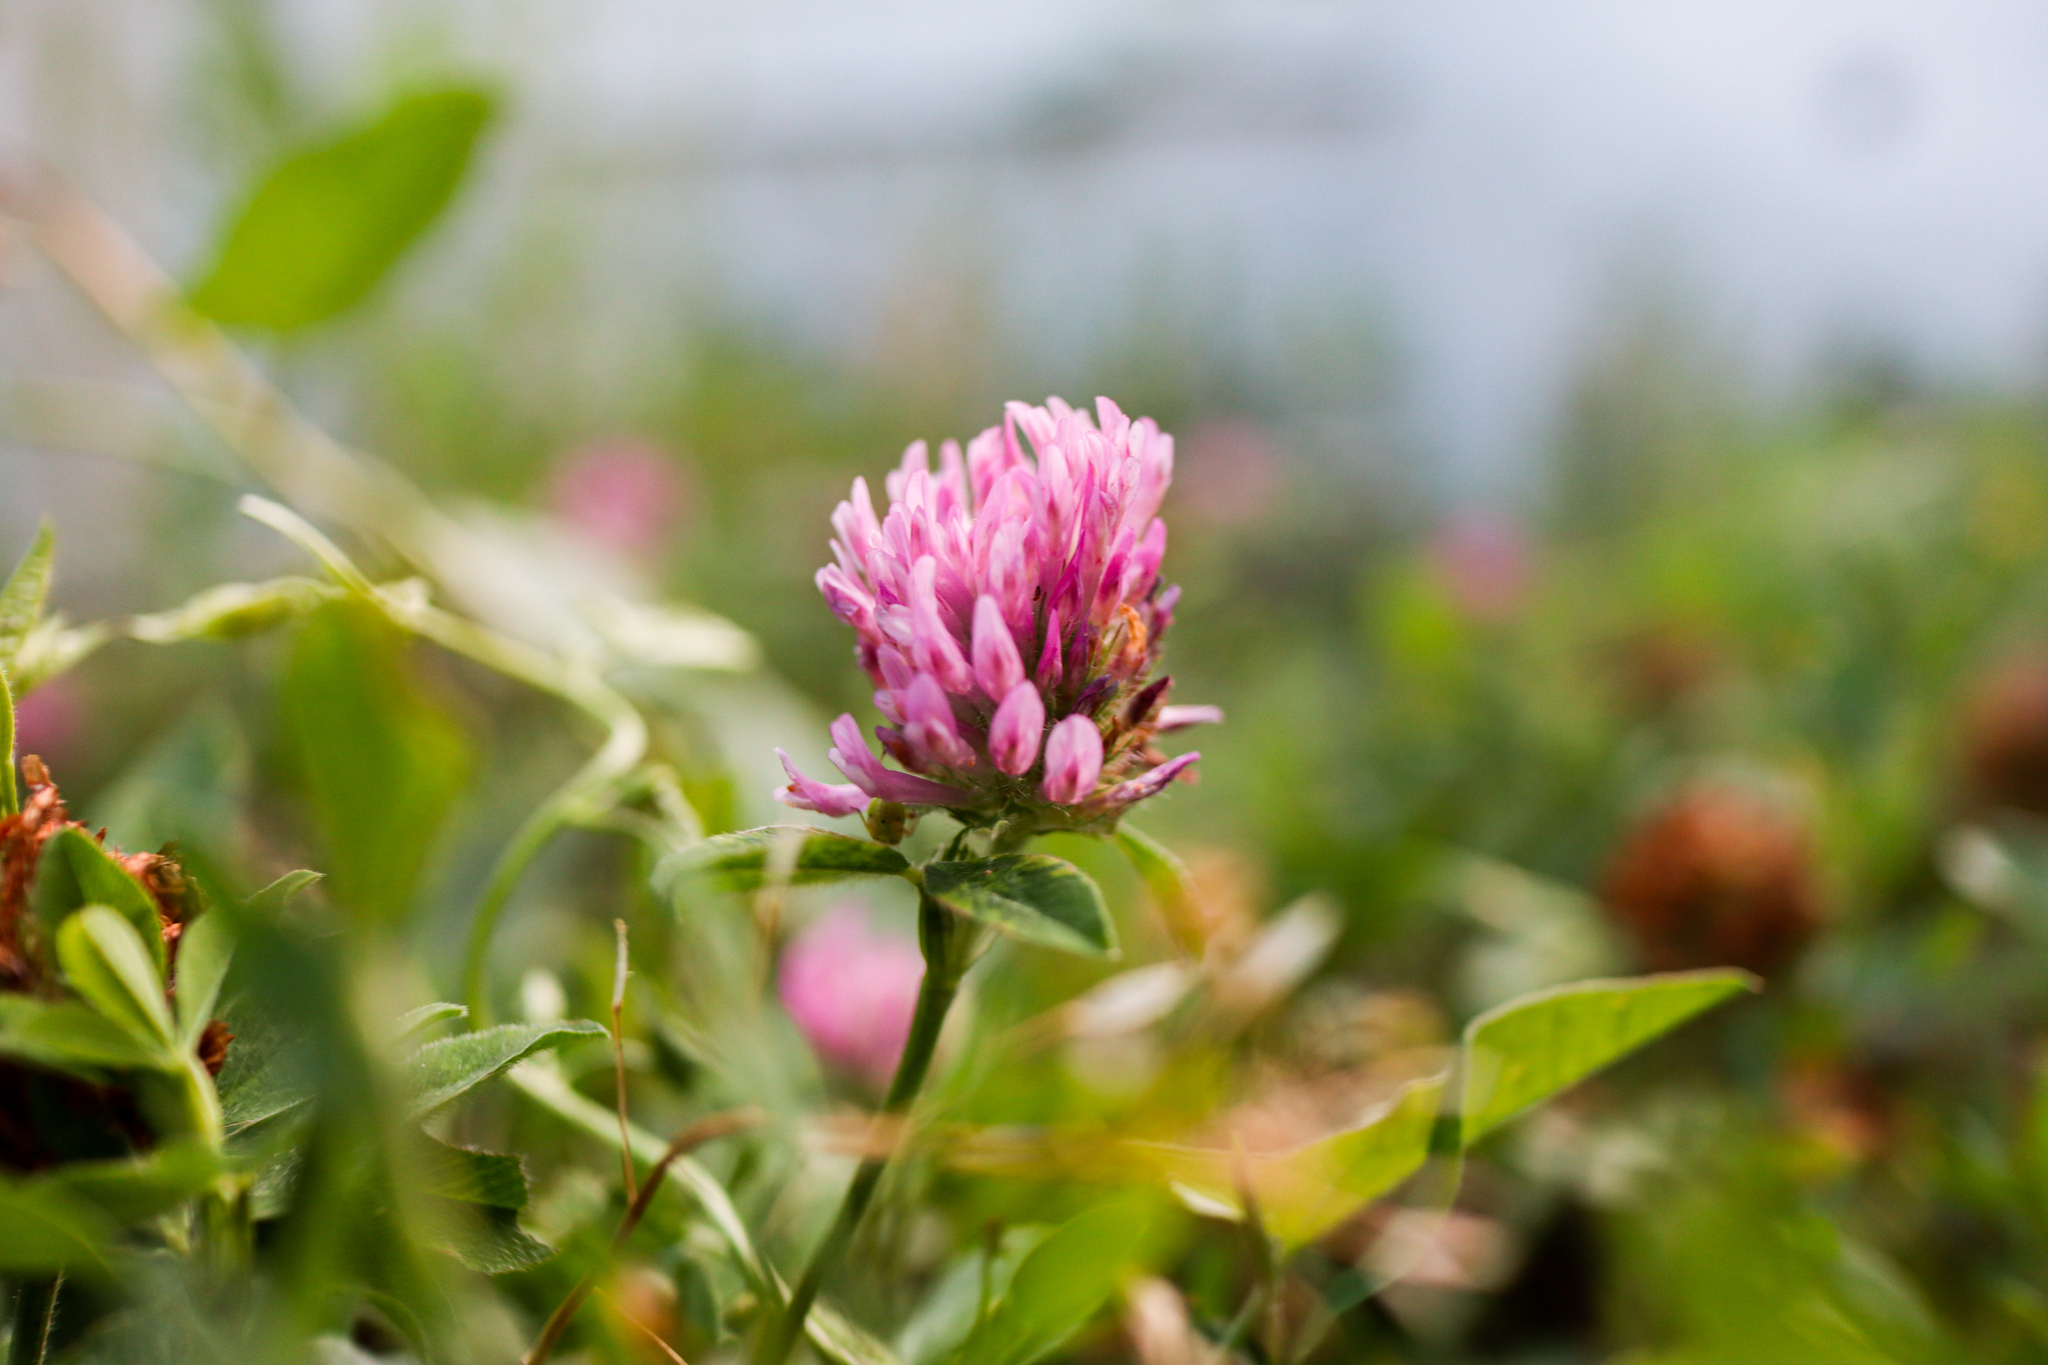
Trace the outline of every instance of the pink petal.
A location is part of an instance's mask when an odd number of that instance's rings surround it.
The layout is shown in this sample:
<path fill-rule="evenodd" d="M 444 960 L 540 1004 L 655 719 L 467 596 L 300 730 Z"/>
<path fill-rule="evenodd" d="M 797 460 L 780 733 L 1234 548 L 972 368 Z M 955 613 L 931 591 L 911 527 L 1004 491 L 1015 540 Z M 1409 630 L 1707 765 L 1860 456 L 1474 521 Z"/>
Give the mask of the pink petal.
<path fill-rule="evenodd" d="M 788 806 L 836 817 L 851 815 L 865 809 L 868 803 L 868 794 L 853 784 L 827 784 L 810 779 L 797 770 L 785 751 L 777 747 L 776 752 L 790 780 L 788 785 L 773 792 L 774 799 Z"/>
<path fill-rule="evenodd" d="M 1045 799 L 1056 804 L 1074 804 L 1088 796 L 1099 778 L 1103 759 L 1101 734 L 1094 721 L 1084 715 L 1071 715 L 1054 726 L 1045 744 L 1045 776 L 1041 785 L 1041 793 Z"/>
<path fill-rule="evenodd" d="M 1200 759 L 1199 751 L 1174 757 L 1143 774 L 1110 788 L 1097 797 L 1095 803 L 1109 808 L 1120 808 L 1155 795 L 1161 791 L 1183 771 Z"/>
<path fill-rule="evenodd" d="M 999 770 L 1012 775 L 1020 775 L 1028 771 L 1037 758 L 1045 722 L 1044 705 L 1037 688 L 1027 681 L 1020 680 L 1004 697 L 993 718 L 989 738 L 990 755 Z"/>

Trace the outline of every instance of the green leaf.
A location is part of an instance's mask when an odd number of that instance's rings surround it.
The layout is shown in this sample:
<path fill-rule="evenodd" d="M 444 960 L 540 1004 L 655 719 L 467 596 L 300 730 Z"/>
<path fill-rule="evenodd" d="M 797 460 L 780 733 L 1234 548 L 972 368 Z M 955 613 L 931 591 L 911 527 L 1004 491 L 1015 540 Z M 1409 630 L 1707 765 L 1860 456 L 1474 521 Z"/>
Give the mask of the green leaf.
<path fill-rule="evenodd" d="M 401 1016 L 397 1022 L 395 1031 L 399 1041 L 408 1041 L 420 1035 L 438 1023 L 466 1017 L 468 1012 L 465 1006 L 448 1002 L 434 1002 L 414 1009 Z"/>
<path fill-rule="evenodd" d="M 430 1138 L 415 1166 L 416 1179 L 423 1192 L 449 1199 L 496 1208 L 515 1210 L 523 1208 L 528 1200 L 528 1186 L 521 1157 L 449 1145 Z"/>
<path fill-rule="evenodd" d="M 1092 879 L 1064 859 L 1042 854 L 1008 854 L 989 859 L 927 864 L 924 869 L 924 893 L 954 911 L 989 924 L 1021 940 L 1067 951 L 1114 958 L 1118 953 L 1115 932 L 1100 891 Z"/>
<path fill-rule="evenodd" d="M 1287 1152 L 1253 1153 L 1132 1143 L 1131 1148 L 1188 1201 L 1242 1219 L 1242 1190 L 1248 1183 L 1267 1231 L 1290 1250 L 1306 1245 L 1368 1203 L 1388 1193 L 1425 1163 L 1446 1087 L 1446 1076 L 1437 1076 L 1409 1083 L 1367 1122 Z"/>
<path fill-rule="evenodd" d="M 294 644 L 284 680 L 283 707 L 328 858 L 334 901 L 363 920 L 391 925 L 408 913 L 435 836 L 464 783 L 469 750 L 459 727 L 423 690 L 409 665 L 408 642 L 373 607 L 350 599 L 329 604 L 308 617 Z"/>
<path fill-rule="evenodd" d="M 1055 1230 L 1020 1262 L 1002 1299 L 972 1332 L 957 1359 L 957 1365 L 1029 1365 L 1051 1353 L 1091 1319 L 1113 1293 L 1145 1230 L 1146 1218 L 1134 1204 L 1119 1200 L 1094 1207 Z"/>
<path fill-rule="evenodd" d="M 160 977 L 165 970 L 165 955 L 157 901 L 135 876 L 130 875 L 86 830 L 75 826 L 61 827 L 45 847 L 42 861 L 52 888 L 50 906 L 59 913 L 86 905 L 106 906 L 119 913 L 132 927 Z"/>
<path fill-rule="evenodd" d="M 0 1238 L 0 1274 L 34 1274 L 104 1266 L 104 1249 L 114 1236 L 107 1218 L 76 1194 L 41 1180 L 15 1182 L 0 1176 L 0 1227 L 6 1230 Z"/>
<path fill-rule="evenodd" d="M 902 875 L 910 865 L 898 851 L 883 844 L 805 826 L 772 826 L 711 837 L 665 858 L 657 873 L 657 884 L 672 894 L 685 881 L 700 879 L 723 890 L 752 891 L 777 875 L 785 875 L 789 885 L 807 885 L 869 875 Z"/>
<path fill-rule="evenodd" d="M 102 905 L 88 905 L 67 917 L 56 932 L 57 957 L 71 987 L 99 1013 L 122 1027 L 136 1042 L 152 1052 L 159 1065 L 174 1070 L 180 1063 L 162 981 L 135 926 L 122 916 Z"/>
<path fill-rule="evenodd" d="M 1203 919 L 1189 871 L 1176 854 L 1144 833 L 1126 824 L 1119 824 L 1113 837 L 1139 875 L 1169 928 L 1184 948 L 1198 953 L 1204 945 Z"/>
<path fill-rule="evenodd" d="M 607 1036 L 604 1026 L 584 1019 L 542 1024 L 510 1024 L 430 1042 L 411 1056 L 405 1066 L 405 1079 L 411 1094 L 411 1112 L 417 1118 L 431 1113 L 536 1052 L 551 1049 L 575 1038 Z"/>
<path fill-rule="evenodd" d="M 187 1051 L 194 1047 L 212 1016 L 234 952 L 234 942 L 227 915 L 207 912 L 185 926 L 179 940 L 174 981 L 179 1046 Z"/>
<path fill-rule="evenodd" d="M 233 1134 L 294 1110 L 310 1101 L 315 1093 L 314 1060 L 305 1039 L 288 1032 L 264 1014 L 236 1012 L 228 1021 L 236 1036 L 216 1084 L 226 1129 Z"/>
<path fill-rule="evenodd" d="M 206 1192 L 226 1170 L 218 1154 L 201 1141 L 185 1140 L 163 1144 L 140 1156 L 112 1160 L 68 1162 L 41 1179 L 97 1207 L 118 1223 L 131 1224 L 175 1207 Z"/>
<path fill-rule="evenodd" d="M 221 322 L 283 330 L 313 324 L 342 311 L 365 297 L 445 207 L 466 171 L 476 139 L 492 113 L 492 100 L 474 89 L 446 89 L 401 99 L 374 122 L 286 158 L 263 179 L 228 231 L 210 274 L 192 293 L 192 306 Z"/>
<path fill-rule="evenodd" d="M 29 632 L 8 668 L 17 693 L 23 697 L 49 679 L 73 667 L 112 637 L 107 627 L 97 623 L 75 627 L 69 626 L 60 612 L 41 620 Z"/>
<path fill-rule="evenodd" d="M 161 1061 L 156 1050 L 138 1041 L 126 1028 L 85 1005 L 71 1001 L 46 1001 L 20 994 L 0 993 L 0 1055 L 93 1080 L 103 1079 L 105 1070 L 156 1067 Z"/>
<path fill-rule="evenodd" d="M 41 618 L 52 575 L 54 535 L 51 523 L 44 517 L 31 544 L 0 591 L 0 667 L 11 668 L 25 640 Z"/>
<path fill-rule="evenodd" d="M 826 1303 L 817 1301 L 805 1321 L 805 1335 L 817 1352 L 833 1365 L 902 1365 L 901 1360 L 889 1346 L 849 1320 Z"/>
<path fill-rule="evenodd" d="M 443 1210 L 433 1243 L 472 1270 L 491 1275 L 506 1274 L 531 1269 L 554 1257 L 556 1250 L 520 1228 L 513 1210 L 450 1201 Z"/>
<path fill-rule="evenodd" d="M 1707 1009 L 1741 993 L 1761 989 L 1761 981 L 1746 972 L 1731 969 L 1685 972 L 1628 979 L 1586 981 L 1518 997 L 1475 1018 L 1466 1028 L 1462 1058 L 1461 1139 L 1466 1147 L 1520 1112 L 1556 1094 Z"/>
<path fill-rule="evenodd" d="M 323 879 L 322 873 L 301 869 L 285 873 L 249 897 L 244 904 L 249 910 L 272 915 L 287 906 L 300 892 Z"/>
<path fill-rule="evenodd" d="M 127 627 L 131 637 L 154 644 L 201 639 L 230 639 L 264 631 L 302 616 L 342 595 L 337 587 L 304 577 L 284 577 L 260 583 L 228 583 L 209 588 L 170 611 L 132 618 Z"/>

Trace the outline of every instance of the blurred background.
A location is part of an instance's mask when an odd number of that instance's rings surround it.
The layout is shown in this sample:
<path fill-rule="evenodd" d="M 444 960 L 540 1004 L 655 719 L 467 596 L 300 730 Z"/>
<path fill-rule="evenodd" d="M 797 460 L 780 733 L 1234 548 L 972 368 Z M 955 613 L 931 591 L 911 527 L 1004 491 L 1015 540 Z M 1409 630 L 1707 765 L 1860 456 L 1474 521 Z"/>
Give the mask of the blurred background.
<path fill-rule="evenodd" d="M 271 378 L 329 432 L 392 462 L 446 508 L 543 567 L 716 611 L 758 641 L 758 668 L 672 678 L 670 751 L 714 827 L 768 822 L 773 744 L 818 758 L 826 716 L 867 706 L 845 635 L 812 590 L 832 504 L 916 439 L 972 436 L 1011 398 L 1110 396 L 1178 437 L 1167 575 L 1187 588 L 1169 658 L 1180 700 L 1225 705 L 1200 769 L 1146 824 L 1185 853 L 1219 915 L 1252 924 L 1312 893 L 1337 914 L 1336 946 L 1260 1027 L 1297 1090 L 1392 1033 L 1430 1037 L 1513 993 L 1585 975 L 1732 963 L 1764 973 L 1770 989 L 1518 1130 L 1469 1180 L 1470 1254 L 1396 1288 L 1349 1349 L 1444 1360 L 2048 1360 L 2048 1119 L 2037 1081 L 2048 1031 L 2048 375 L 2048 11 L 2013 0 L 1326 3 L 737 5 L 626 0 L 7 0 L 0 8 L 0 133 L 9 159 L 50 165 L 184 285 L 204 281 L 252 187 L 278 160 L 372 122 L 408 94 L 460 84 L 488 94 L 492 112 L 448 206 L 365 299 L 311 324 L 236 330 Z M 295 552 L 233 514 L 233 489 L 255 486 L 75 288 L 15 233 L 0 260 L 0 553 L 12 560 L 47 511 L 60 536 L 57 605 L 79 620 L 160 611 L 212 582 L 298 570 Z M 157 651 L 121 642 L 25 699 L 22 747 L 49 757 L 82 815 L 138 847 L 227 818 L 251 863 L 287 866 L 317 843 L 264 644 Z M 535 705 L 445 668 L 430 680 L 476 757 L 417 910 L 424 974 L 449 975 L 471 886 L 520 810 L 577 752 L 567 737 L 529 741 Z M 509 935 L 507 980 L 564 924 L 608 934 L 585 874 L 608 855 L 575 840 L 551 857 Z M 1099 1097 L 1133 1084 L 1121 1054 L 1064 1083 Z"/>

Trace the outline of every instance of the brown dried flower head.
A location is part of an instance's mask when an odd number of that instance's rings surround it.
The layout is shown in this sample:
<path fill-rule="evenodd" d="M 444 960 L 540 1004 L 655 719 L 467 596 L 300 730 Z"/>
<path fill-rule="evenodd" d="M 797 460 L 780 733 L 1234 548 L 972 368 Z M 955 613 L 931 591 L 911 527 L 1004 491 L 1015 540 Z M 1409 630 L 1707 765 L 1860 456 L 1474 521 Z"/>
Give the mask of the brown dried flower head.
<path fill-rule="evenodd" d="M 1602 899 L 1612 917 L 1632 936 L 1645 966 L 1658 970 L 1734 965 L 1767 975 L 1788 966 L 1821 924 L 1823 902 L 1806 823 L 1782 802 L 1728 782 L 1701 782 L 1684 787 L 1638 822 L 1625 838 L 1606 875 Z"/>
<path fill-rule="evenodd" d="M 1962 753 L 1965 784 L 1974 803 L 2048 816 L 2048 655 L 2034 653 L 2009 660 L 1984 675 L 1965 708 Z"/>

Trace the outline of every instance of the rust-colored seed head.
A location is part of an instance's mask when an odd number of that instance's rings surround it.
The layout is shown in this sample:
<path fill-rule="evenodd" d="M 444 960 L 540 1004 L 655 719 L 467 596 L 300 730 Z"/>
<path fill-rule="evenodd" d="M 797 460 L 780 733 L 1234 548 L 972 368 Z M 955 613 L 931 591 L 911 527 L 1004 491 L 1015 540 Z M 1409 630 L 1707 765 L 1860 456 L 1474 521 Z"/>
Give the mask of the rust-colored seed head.
<path fill-rule="evenodd" d="M 1971 796 L 1977 803 L 2048 816 L 2048 656 L 2035 654 L 2010 661 L 1989 673 L 1978 686 L 1966 710 L 1963 749 L 1964 776 Z"/>
<path fill-rule="evenodd" d="M 1602 898 L 1611 915 L 1632 935 L 1645 966 L 1658 970 L 1734 965 L 1767 975 L 1790 964 L 1822 920 L 1821 897 L 1804 822 L 1777 802 L 1730 785 L 1701 783 L 1681 790 L 1632 828 L 1610 866 Z"/>

